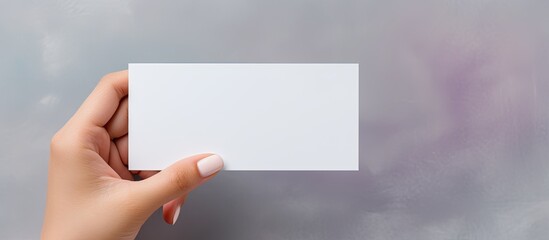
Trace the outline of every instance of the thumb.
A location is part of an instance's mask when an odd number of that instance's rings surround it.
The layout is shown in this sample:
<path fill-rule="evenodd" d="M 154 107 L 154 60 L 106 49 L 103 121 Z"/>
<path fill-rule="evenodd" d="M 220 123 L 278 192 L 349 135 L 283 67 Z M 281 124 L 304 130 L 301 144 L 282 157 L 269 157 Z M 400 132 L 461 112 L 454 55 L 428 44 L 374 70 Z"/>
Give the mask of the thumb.
<path fill-rule="evenodd" d="M 215 176 L 215 174 L 223 168 L 223 161 L 221 157 L 217 155 L 207 154 L 200 154 L 186 158 L 175 163 L 151 177 L 139 182 L 138 187 L 139 194 L 145 196 L 140 199 L 144 208 L 149 210 L 154 211 L 164 204 L 189 192 L 202 183 L 209 180 Z"/>

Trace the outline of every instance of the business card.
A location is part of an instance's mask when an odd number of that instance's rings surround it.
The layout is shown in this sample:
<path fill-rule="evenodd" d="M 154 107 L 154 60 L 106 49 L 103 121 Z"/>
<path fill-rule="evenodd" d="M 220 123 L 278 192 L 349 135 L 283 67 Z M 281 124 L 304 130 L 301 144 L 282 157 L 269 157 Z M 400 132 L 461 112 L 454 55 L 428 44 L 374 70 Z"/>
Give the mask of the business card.
<path fill-rule="evenodd" d="M 259 171 L 357 171 L 359 164 L 359 64 L 259 64 L 249 63 L 243 64 L 131 63 L 129 69 L 129 170 L 160 170 L 185 157 L 200 153 L 216 153 L 224 159 L 225 165 L 224 170 Z"/>

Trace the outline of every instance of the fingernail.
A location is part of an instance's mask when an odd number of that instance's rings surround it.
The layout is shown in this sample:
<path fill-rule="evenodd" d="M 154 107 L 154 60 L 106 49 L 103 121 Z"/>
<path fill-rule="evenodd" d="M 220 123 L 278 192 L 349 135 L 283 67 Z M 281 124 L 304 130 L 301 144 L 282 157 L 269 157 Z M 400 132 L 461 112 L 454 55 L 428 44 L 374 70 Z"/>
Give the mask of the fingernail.
<path fill-rule="evenodd" d="M 172 225 L 175 225 L 176 222 L 180 213 L 180 210 L 181 206 L 178 206 L 176 209 L 174 214 L 173 217 Z"/>
<path fill-rule="evenodd" d="M 200 175 L 205 178 L 217 172 L 223 168 L 223 161 L 221 157 L 217 155 L 212 155 L 198 161 L 197 165 Z"/>

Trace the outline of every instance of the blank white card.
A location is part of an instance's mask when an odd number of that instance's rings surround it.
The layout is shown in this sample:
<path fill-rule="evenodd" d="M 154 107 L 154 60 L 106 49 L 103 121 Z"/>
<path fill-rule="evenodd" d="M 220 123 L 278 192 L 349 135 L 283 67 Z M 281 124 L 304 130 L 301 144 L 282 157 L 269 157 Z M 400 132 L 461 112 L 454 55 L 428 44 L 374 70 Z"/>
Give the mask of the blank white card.
<path fill-rule="evenodd" d="M 358 170 L 359 145 L 359 64 L 129 64 L 129 170 L 160 170 L 185 157 L 199 153 L 216 153 L 224 159 L 226 170 Z"/>

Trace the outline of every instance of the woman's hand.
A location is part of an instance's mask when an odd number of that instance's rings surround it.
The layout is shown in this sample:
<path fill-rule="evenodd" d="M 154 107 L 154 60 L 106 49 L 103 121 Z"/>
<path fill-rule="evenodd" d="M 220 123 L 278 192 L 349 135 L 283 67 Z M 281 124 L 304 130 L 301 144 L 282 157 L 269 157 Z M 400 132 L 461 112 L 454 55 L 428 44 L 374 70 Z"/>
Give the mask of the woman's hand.
<path fill-rule="evenodd" d="M 42 237 L 50 239 L 133 239 L 147 218 L 162 205 L 164 221 L 173 225 L 177 219 L 180 207 L 189 192 L 202 183 L 211 179 L 223 166 L 223 161 L 219 156 L 210 154 L 200 154 L 186 158 L 159 172 L 131 172 L 127 169 L 128 161 L 128 99 L 128 75 L 126 70 L 105 76 L 77 112 L 52 139 L 49 170 L 47 200 Z M 132 181 L 134 173 L 146 180 Z"/>

